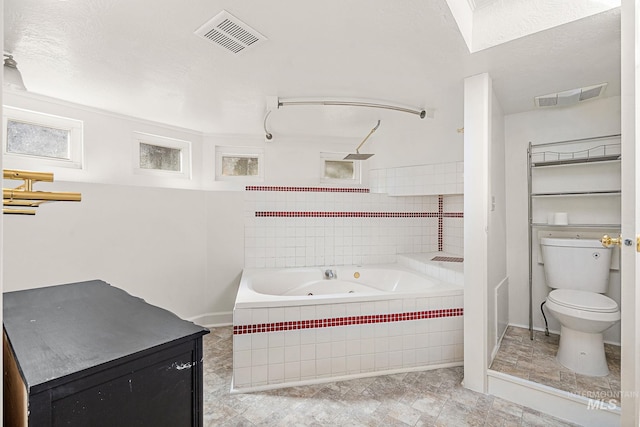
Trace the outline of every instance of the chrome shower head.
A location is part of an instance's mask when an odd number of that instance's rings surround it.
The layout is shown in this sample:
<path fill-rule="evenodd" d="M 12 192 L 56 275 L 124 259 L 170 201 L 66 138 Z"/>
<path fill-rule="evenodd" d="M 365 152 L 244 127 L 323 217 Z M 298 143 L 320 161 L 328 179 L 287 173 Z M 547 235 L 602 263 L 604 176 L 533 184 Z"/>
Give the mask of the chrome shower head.
<path fill-rule="evenodd" d="M 343 159 L 346 160 L 366 160 L 373 156 L 375 154 L 361 154 L 360 155 L 359 150 L 362 146 L 373 133 L 377 130 L 380 125 L 380 121 L 379 119 L 376 125 L 358 146 L 356 149 L 356 153 L 353 153 L 348 155 Z"/>

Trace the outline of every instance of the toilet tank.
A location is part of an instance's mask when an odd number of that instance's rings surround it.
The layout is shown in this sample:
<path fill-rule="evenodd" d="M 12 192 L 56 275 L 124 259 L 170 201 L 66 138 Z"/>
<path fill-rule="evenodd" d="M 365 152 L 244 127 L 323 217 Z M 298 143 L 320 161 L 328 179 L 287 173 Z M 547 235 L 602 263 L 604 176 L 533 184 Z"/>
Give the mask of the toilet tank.
<path fill-rule="evenodd" d="M 591 239 L 547 238 L 541 238 L 541 244 L 546 282 L 549 287 L 556 289 L 571 289 L 602 293 L 606 292 L 608 286 L 611 257 L 611 249 L 603 247 L 599 240 Z"/>

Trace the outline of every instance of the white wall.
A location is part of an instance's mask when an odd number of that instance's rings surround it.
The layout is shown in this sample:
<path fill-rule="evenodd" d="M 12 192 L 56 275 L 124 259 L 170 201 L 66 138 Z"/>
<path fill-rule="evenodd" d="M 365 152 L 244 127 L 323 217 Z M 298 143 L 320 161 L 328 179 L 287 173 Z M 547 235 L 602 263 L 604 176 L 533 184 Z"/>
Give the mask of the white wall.
<path fill-rule="evenodd" d="M 197 132 L 114 114 L 28 93 L 29 92 L 5 91 L 4 105 L 83 121 L 84 143 L 84 167 L 79 169 L 60 167 L 50 167 L 46 170 L 54 172 L 55 181 L 71 181 L 170 188 L 201 189 L 202 166 L 202 135 Z M 169 178 L 136 174 L 133 167 L 134 132 L 139 132 L 187 141 L 191 143 L 192 153 L 192 179 Z M 16 159 L 5 155 L 4 168 L 32 169 L 38 165 L 26 159 Z"/>
<path fill-rule="evenodd" d="M 465 78 L 465 172 L 464 225 L 465 291 L 464 295 L 465 349 L 465 387 L 486 393 L 487 381 L 486 373 L 497 343 L 497 313 L 506 311 L 505 300 L 496 301 L 497 289 L 506 286 L 506 231 L 505 218 L 506 210 L 504 184 L 504 140 L 503 112 L 493 91 L 491 78 L 487 73 Z M 495 198 L 495 208 L 492 202 Z"/>
<path fill-rule="evenodd" d="M 491 110 L 492 90 L 490 77 L 487 73 L 465 78 L 464 145 L 465 166 L 464 177 L 464 242 L 464 271 L 465 281 L 464 304 L 464 328 L 465 332 L 464 345 L 464 386 L 475 391 L 486 393 L 487 345 L 488 330 L 487 326 L 488 284 L 488 202 L 490 189 L 489 170 L 489 158 L 491 134 Z"/>
<path fill-rule="evenodd" d="M 572 107 L 543 109 L 505 116 L 506 153 L 505 164 L 507 219 L 507 270 L 510 282 L 509 297 L 509 315 L 510 323 L 528 327 L 529 299 L 528 295 L 527 204 L 527 147 L 529 142 L 536 144 L 620 133 L 621 101 L 620 96 L 586 102 Z M 542 265 L 535 262 L 534 267 L 534 328 L 544 328 L 544 322 L 539 307 L 549 290 L 544 284 Z M 612 272 L 608 295 L 620 303 L 620 281 L 619 272 Z M 605 336 L 607 341 L 620 343 L 620 324 L 608 330 Z M 555 319 L 548 315 L 550 329 L 558 331 L 560 326 Z"/>
<path fill-rule="evenodd" d="M 36 216 L 7 216 L 4 237 L 5 248 L 4 269 L 5 291 L 10 291 L 94 279 L 102 279 L 156 305 L 170 308 L 181 316 L 204 311 L 203 287 L 205 283 L 206 235 L 197 231 L 206 227 L 206 202 L 202 192 L 67 182 L 50 184 L 47 189 L 80 191 L 84 199 L 79 203 L 54 203 L 42 206 Z"/>
<path fill-rule="evenodd" d="M 487 349 L 489 364 L 497 350 L 498 344 L 505 327 L 505 320 L 508 316 L 508 304 L 503 294 L 508 293 L 506 238 L 506 207 L 505 184 L 505 149 L 504 114 L 495 93 L 491 92 L 491 140 L 489 150 L 489 187 L 488 248 L 490 255 L 488 259 L 488 306 L 487 315 L 488 345 Z"/>

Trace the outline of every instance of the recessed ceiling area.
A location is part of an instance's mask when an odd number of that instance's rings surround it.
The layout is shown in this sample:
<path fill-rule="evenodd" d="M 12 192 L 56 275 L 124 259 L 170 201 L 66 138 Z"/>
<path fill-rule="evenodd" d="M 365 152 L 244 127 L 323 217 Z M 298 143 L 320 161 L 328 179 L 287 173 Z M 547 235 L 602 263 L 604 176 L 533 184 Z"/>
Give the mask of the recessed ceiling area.
<path fill-rule="evenodd" d="M 548 0 L 533 1 L 527 0 L 446 0 L 454 16 L 470 52 L 475 52 L 502 44 L 518 38 L 526 36 L 616 8 L 620 8 L 621 0 L 566 0 L 562 1 Z"/>
<path fill-rule="evenodd" d="M 462 120 L 464 77 L 488 71 L 496 94 L 506 114 L 535 109 L 534 96 L 609 82 L 605 96 L 620 95 L 620 8 L 609 9 L 471 53 L 447 0 L 408 0 L 401 3 L 378 0 L 304 2 L 281 0 L 274 2 L 215 0 L 193 0 L 187 8 L 180 0 L 137 1 L 113 0 L 58 1 L 44 0 L 4 0 L 4 50 L 13 54 L 30 93 L 39 94 L 114 112 L 209 133 L 262 135 L 267 97 L 367 99 L 435 110 L 435 120 Z M 224 10 L 265 37 L 258 45 L 236 55 L 194 34 L 204 23 Z M 293 133 L 359 135 L 379 118 L 370 113 L 326 109 L 318 118 L 317 127 L 297 126 L 294 120 L 271 117 L 272 125 Z M 477 13 L 529 3 L 525 0 L 475 0 Z"/>

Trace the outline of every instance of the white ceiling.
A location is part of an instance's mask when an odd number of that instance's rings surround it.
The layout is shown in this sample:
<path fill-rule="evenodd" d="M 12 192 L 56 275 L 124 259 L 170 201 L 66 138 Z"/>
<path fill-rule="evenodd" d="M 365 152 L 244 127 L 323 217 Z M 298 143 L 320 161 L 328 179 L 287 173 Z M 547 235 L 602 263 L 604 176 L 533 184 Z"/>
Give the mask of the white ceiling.
<path fill-rule="evenodd" d="M 205 0 L 4 0 L 5 52 L 13 53 L 29 91 L 98 108 L 209 133 L 261 134 L 267 96 L 292 97 L 333 97 L 377 100 L 436 110 L 436 119 L 441 111 L 457 111 L 462 121 L 462 85 L 464 77 L 489 71 L 499 101 L 507 114 L 534 109 L 534 96 L 608 81 L 607 96 L 620 95 L 620 12 L 619 8 L 470 54 L 445 0 L 406 0 L 399 2 L 384 0 L 327 0 L 319 2 L 292 0 L 259 1 Z M 195 36 L 194 30 L 225 9 L 267 37 L 268 41 L 238 56 Z M 355 117 L 342 111 L 329 113 L 331 119 L 347 122 Z M 363 134 L 361 124 L 354 133 Z"/>

